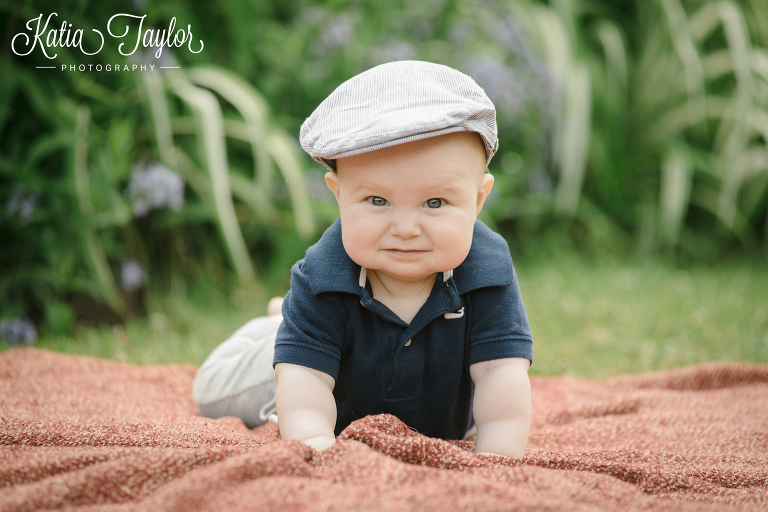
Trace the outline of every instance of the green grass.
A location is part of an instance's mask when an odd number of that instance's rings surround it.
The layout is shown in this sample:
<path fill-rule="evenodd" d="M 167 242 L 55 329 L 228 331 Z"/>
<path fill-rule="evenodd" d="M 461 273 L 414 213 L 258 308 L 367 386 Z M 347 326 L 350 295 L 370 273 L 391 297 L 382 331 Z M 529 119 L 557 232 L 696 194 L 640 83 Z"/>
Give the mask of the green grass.
<path fill-rule="evenodd" d="M 527 258 L 516 261 L 520 284 L 535 339 L 535 362 L 531 374 L 560 375 L 564 374 L 593 378 L 671 368 L 707 361 L 720 360 L 768 363 L 768 268 L 763 264 L 746 261 L 715 267 L 696 267 L 684 270 L 658 261 L 587 261 L 578 256 L 568 255 L 535 260 Z M 62 352 L 84 354 L 142 364 L 175 363 L 201 364 L 210 351 L 247 320 L 264 312 L 269 293 L 256 286 L 238 290 L 229 297 L 215 290 L 203 288 L 147 301 L 150 313 L 146 319 L 128 322 L 124 327 L 81 328 L 71 337 L 43 337 L 36 346 Z"/>
<path fill-rule="evenodd" d="M 264 314 L 269 295 L 258 285 L 243 286 L 228 297 L 211 286 L 207 285 L 162 297 L 151 296 L 147 301 L 148 314 L 146 318 L 129 321 L 122 325 L 78 328 L 73 336 L 44 336 L 36 343 L 37 347 L 68 353 L 81 354 L 143 365 L 173 363 L 185 363 L 199 366 L 216 346 L 251 318 Z"/>
<path fill-rule="evenodd" d="M 551 375 L 567 374 L 592 378 L 673 368 L 700 362 L 723 360 L 768 363 L 768 268 L 755 262 L 741 262 L 719 267 L 696 267 L 684 270 L 659 262 L 586 262 L 573 256 L 528 264 L 518 264 L 519 280 L 534 336 L 535 363 L 531 373 Z"/>

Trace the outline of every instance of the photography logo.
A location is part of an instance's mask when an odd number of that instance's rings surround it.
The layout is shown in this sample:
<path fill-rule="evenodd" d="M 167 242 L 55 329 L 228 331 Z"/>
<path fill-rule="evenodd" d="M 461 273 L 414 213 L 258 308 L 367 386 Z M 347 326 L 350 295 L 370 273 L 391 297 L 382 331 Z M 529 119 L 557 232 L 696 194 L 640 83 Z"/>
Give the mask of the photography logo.
<path fill-rule="evenodd" d="M 154 54 L 157 64 L 150 63 L 138 64 L 69 64 L 42 66 L 35 66 L 39 69 L 59 69 L 63 71 L 141 71 L 179 68 L 170 61 L 162 58 L 164 48 L 185 48 L 192 53 L 200 53 L 205 46 L 202 40 L 194 41 L 191 25 L 187 25 L 186 29 L 176 28 L 176 17 L 172 18 L 167 29 L 144 29 L 144 23 L 147 15 L 115 14 L 106 23 L 106 37 L 102 31 L 94 28 L 87 35 L 83 28 L 75 28 L 65 20 L 56 26 L 58 14 L 54 12 L 45 17 L 42 13 L 37 17 L 30 19 L 26 24 L 27 31 L 16 33 L 11 42 L 11 49 L 18 56 L 28 56 L 36 49 L 53 62 L 58 55 L 57 48 L 75 48 L 87 56 L 97 55 L 108 43 L 117 44 L 119 53 L 124 56 L 128 57 L 148 49 L 150 53 L 155 48 Z"/>

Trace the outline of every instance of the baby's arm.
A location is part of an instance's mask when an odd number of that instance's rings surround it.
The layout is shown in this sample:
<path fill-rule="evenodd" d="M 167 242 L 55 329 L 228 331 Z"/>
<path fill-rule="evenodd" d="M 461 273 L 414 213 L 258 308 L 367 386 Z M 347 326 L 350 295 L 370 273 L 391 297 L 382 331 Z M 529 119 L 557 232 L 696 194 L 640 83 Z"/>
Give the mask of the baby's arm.
<path fill-rule="evenodd" d="M 473 414 L 477 429 L 476 452 L 497 454 L 512 457 L 520 457 L 524 456 L 529 434 L 531 413 L 531 397 L 530 382 L 527 374 L 530 363 L 527 358 L 505 358 L 477 363 L 470 366 L 470 373 L 475 386 L 473 405 Z"/>
<path fill-rule="evenodd" d="M 288 363 L 278 363 L 274 366 L 277 382 L 276 401 L 280 432 L 283 439 L 292 439 L 301 441 L 318 450 L 322 450 L 331 446 L 335 441 L 334 433 L 337 410 L 332 391 L 335 384 L 334 378 L 323 372 L 302 366 Z"/>

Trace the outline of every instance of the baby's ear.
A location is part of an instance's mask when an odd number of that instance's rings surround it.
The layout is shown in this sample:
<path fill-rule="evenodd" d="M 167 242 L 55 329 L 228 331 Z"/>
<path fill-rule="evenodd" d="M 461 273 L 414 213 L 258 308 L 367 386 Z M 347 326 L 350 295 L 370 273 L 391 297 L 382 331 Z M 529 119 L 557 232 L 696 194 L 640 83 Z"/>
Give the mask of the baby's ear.
<path fill-rule="evenodd" d="M 477 198 L 477 202 L 476 215 L 478 215 L 493 186 L 494 180 L 492 174 L 484 174 L 478 190 Z"/>
<path fill-rule="evenodd" d="M 325 180 L 328 187 L 334 195 L 338 203 L 339 195 L 339 180 L 338 176 L 336 172 L 329 171 L 325 175 Z"/>

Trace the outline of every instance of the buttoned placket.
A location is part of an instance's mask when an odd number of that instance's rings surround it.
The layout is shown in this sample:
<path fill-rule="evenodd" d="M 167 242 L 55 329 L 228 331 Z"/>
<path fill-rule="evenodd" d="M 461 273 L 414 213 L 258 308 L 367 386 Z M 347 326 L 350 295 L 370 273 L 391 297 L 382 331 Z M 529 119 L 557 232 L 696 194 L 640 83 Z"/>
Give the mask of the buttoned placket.
<path fill-rule="evenodd" d="M 452 278 L 453 271 L 443 272 L 442 279 L 435 283 L 429 297 L 413 319 L 410 324 L 406 323 L 381 302 L 374 299 L 366 287 L 367 281 L 367 272 L 365 268 L 361 268 L 359 280 L 360 288 L 360 301 L 361 305 L 386 321 L 405 327 L 394 354 L 392 381 L 387 394 L 396 399 L 414 393 L 420 380 L 423 367 L 424 347 L 417 347 L 414 338 L 431 322 L 441 316 L 448 318 L 460 318 L 463 314 L 462 302 Z"/>

